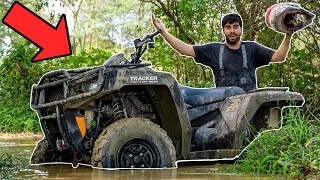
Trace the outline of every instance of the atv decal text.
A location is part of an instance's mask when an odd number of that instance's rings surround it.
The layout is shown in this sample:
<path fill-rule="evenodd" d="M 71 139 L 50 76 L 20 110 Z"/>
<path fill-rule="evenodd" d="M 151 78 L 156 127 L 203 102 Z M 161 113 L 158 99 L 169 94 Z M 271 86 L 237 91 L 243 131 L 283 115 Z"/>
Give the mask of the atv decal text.
<path fill-rule="evenodd" d="M 157 76 L 130 76 L 130 81 L 133 82 L 137 82 L 142 83 L 140 82 L 147 83 L 157 83 L 158 81 L 158 80 Z"/>

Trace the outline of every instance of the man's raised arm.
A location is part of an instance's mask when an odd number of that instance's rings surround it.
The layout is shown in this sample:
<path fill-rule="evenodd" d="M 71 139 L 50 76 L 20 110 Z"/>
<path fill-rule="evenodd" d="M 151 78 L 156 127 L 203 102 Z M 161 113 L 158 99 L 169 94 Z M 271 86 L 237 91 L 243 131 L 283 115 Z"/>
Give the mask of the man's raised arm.
<path fill-rule="evenodd" d="M 281 62 L 285 61 L 285 60 L 287 56 L 288 51 L 289 51 L 291 40 L 292 34 L 286 34 L 284 39 L 282 43 L 281 44 L 278 49 L 273 55 L 271 59 L 271 62 Z"/>
<path fill-rule="evenodd" d="M 192 45 L 188 44 L 185 43 L 172 35 L 165 30 L 165 26 L 164 25 L 160 19 L 154 17 L 154 15 L 152 15 L 153 26 L 154 25 L 159 31 L 160 29 L 161 34 L 164 38 L 171 46 L 174 49 L 182 55 L 190 56 L 195 57 L 195 53 L 193 48 Z"/>

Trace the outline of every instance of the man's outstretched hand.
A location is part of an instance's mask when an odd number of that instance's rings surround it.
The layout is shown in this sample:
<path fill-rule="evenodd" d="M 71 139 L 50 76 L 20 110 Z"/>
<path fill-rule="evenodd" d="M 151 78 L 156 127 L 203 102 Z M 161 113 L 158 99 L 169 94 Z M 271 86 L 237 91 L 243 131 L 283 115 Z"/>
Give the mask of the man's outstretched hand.
<path fill-rule="evenodd" d="M 152 14 L 152 20 L 154 27 L 158 30 L 160 30 L 160 32 L 164 32 L 165 28 L 165 26 L 159 18 L 155 18 L 154 14 Z"/>

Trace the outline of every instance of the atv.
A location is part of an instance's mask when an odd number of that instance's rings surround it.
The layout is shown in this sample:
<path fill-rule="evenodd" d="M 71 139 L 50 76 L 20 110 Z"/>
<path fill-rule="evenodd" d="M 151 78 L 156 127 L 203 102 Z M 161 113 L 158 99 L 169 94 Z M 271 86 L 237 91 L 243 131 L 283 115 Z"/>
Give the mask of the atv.
<path fill-rule="evenodd" d="M 62 69 L 46 73 L 41 78 L 38 84 L 32 86 L 31 101 L 31 108 L 37 112 L 44 137 L 37 145 L 29 163 L 35 164 L 60 162 L 65 163 L 71 163 L 75 166 L 80 163 L 102 168 L 153 168 L 174 167 L 177 160 L 211 159 L 230 158 L 235 157 L 240 151 L 246 138 L 253 138 L 260 129 L 280 127 L 281 121 L 280 109 L 291 104 L 301 105 L 304 101 L 303 95 L 293 92 L 289 92 L 287 88 L 274 88 L 258 89 L 247 93 L 238 87 L 200 88 L 192 88 L 180 85 L 172 74 L 167 72 L 157 71 L 151 68 L 152 64 L 139 60 L 146 50 L 154 47 L 154 37 L 160 32 L 158 31 L 150 35 L 134 40 L 136 52 L 131 55 L 131 60 L 126 59 L 124 54 L 113 55 L 101 66 L 69 70 Z"/>

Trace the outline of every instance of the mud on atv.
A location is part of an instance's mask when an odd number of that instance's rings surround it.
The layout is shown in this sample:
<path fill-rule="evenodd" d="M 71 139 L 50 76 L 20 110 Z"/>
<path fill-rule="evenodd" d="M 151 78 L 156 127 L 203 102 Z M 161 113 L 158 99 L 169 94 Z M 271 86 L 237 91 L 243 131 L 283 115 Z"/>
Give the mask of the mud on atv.
<path fill-rule="evenodd" d="M 31 107 L 37 112 L 45 138 L 39 142 L 31 158 L 31 164 L 58 162 L 90 164 L 95 167 L 112 168 L 145 168 L 168 167 L 174 166 L 176 160 L 208 159 L 215 159 L 233 157 L 239 153 L 245 138 L 252 138 L 261 128 L 278 127 L 280 118 L 280 109 L 290 103 L 302 104 L 304 100 L 300 94 L 291 92 L 284 88 L 276 88 L 260 89 L 246 93 L 240 87 L 210 88 L 192 88 L 181 86 L 171 73 L 157 71 L 151 68 L 150 64 L 140 61 L 140 57 L 148 48 L 152 48 L 154 43 L 153 37 L 160 32 L 156 32 L 142 39 L 137 39 L 133 42 L 137 51 L 131 55 L 131 61 L 127 60 L 123 54 L 114 55 L 101 66 L 70 70 L 63 69 L 46 73 L 40 80 L 38 84 L 32 86 Z"/>

